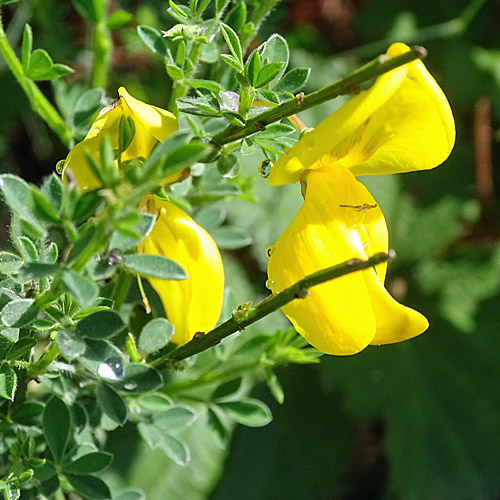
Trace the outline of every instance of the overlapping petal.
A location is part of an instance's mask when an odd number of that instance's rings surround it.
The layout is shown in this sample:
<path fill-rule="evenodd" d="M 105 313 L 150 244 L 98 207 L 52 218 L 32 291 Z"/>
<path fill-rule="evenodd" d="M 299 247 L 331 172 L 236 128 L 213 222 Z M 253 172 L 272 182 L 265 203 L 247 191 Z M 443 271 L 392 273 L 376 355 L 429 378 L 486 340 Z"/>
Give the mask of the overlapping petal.
<path fill-rule="evenodd" d="M 269 284 L 273 292 L 279 292 L 309 274 L 355 257 L 363 258 L 388 249 L 387 229 L 382 212 L 366 188 L 358 182 L 347 168 L 320 163 L 314 171 L 310 171 L 306 178 L 307 186 L 304 204 L 291 224 L 283 233 L 271 249 L 268 265 Z M 299 333 L 314 346 L 328 354 L 348 355 L 359 352 L 368 345 L 398 342 L 415 336 L 425 331 L 428 325 L 427 320 L 419 313 L 400 304 L 391 297 L 383 285 L 385 267 L 380 264 L 377 268 L 351 274 L 311 288 L 309 296 L 304 299 L 297 299 L 282 308 Z"/>
<path fill-rule="evenodd" d="M 188 276 L 188 280 L 180 281 L 171 281 L 155 279 L 148 279 L 160 297 L 168 319 L 176 327 L 172 341 L 180 345 L 187 343 L 197 331 L 207 332 L 214 326 L 221 312 L 224 283 L 224 275 L 221 257 L 217 247 L 210 235 L 179 208 L 171 203 L 149 196 L 145 201 L 144 210 L 157 215 L 156 223 L 147 238 L 141 242 L 137 249 L 137 253 L 160 255 L 173 260 L 183 267 Z"/>
<path fill-rule="evenodd" d="M 168 111 L 158 107 L 150 105 L 136 99 L 129 94 L 124 87 L 120 87 L 118 91 L 120 97 L 118 101 L 102 110 L 83 141 L 77 144 L 69 153 L 64 165 L 64 169 L 70 168 L 80 188 L 84 190 L 92 190 L 100 187 L 99 181 L 93 174 L 88 165 L 85 155 L 87 149 L 98 162 L 100 155 L 100 149 L 103 135 L 108 134 L 113 148 L 118 150 L 119 124 L 122 116 L 133 119 L 135 127 L 135 134 L 128 148 L 123 152 L 121 157 L 123 161 L 139 158 L 146 159 L 156 144 L 164 140 L 178 129 L 178 125 L 176 117 Z"/>
<path fill-rule="evenodd" d="M 455 140 L 455 128 L 453 116 L 448 102 L 443 92 L 419 59 L 380 76 L 369 90 L 362 92 L 324 120 L 312 131 L 299 140 L 293 148 L 276 162 L 269 176 L 271 186 L 297 182 L 309 171 L 325 165 L 341 165 L 350 169 L 354 175 L 385 174 L 435 168 L 449 156 Z M 410 49 L 400 42 L 389 46 L 387 57 L 395 57 Z"/>

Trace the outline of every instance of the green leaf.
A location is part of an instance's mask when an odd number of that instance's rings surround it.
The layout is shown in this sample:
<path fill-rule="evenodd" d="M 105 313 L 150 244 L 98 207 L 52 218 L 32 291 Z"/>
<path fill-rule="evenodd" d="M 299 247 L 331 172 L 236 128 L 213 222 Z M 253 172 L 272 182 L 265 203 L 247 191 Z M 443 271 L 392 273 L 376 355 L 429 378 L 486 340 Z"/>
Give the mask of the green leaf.
<path fill-rule="evenodd" d="M 2 397 L 13 401 L 15 394 L 17 386 L 17 376 L 15 372 L 11 367 L 8 362 L 5 361 L 0 364 L 0 397 Z"/>
<path fill-rule="evenodd" d="M 210 232 L 215 228 L 220 226 L 223 223 L 227 216 L 227 210 L 226 205 L 220 204 L 212 204 L 208 205 L 204 205 L 196 214 L 195 217 L 196 222 L 205 229 Z"/>
<path fill-rule="evenodd" d="M 177 65 L 171 64 L 167 64 L 166 66 L 166 70 L 169 76 L 174 80 L 182 80 L 184 76 L 184 74 L 181 68 L 180 69 Z"/>
<path fill-rule="evenodd" d="M 91 120 L 103 106 L 104 93 L 103 89 L 97 88 L 93 88 L 83 93 L 78 99 L 74 107 L 73 114 L 73 123 L 75 127 L 83 126 Z"/>
<path fill-rule="evenodd" d="M 133 16 L 132 14 L 122 9 L 118 9 L 111 13 L 106 22 L 108 29 L 113 30 L 119 29 L 132 20 Z"/>
<path fill-rule="evenodd" d="M 235 60 L 239 66 L 240 73 L 243 69 L 243 65 L 242 50 L 240 41 L 238 36 L 234 30 L 228 25 L 220 21 L 221 32 L 227 44 L 229 49 Z"/>
<path fill-rule="evenodd" d="M 45 75 L 49 72 L 53 65 L 53 61 L 49 55 L 45 50 L 41 49 L 35 49 L 31 54 L 29 61 L 28 70 L 26 76 L 36 81 L 41 78 L 44 79 Z"/>
<path fill-rule="evenodd" d="M 184 84 L 188 85 L 194 88 L 204 88 L 216 93 L 220 92 L 223 88 L 221 84 L 217 82 L 209 80 L 199 79 L 184 79 Z"/>
<path fill-rule="evenodd" d="M 42 278 L 47 276 L 56 274 L 59 269 L 57 265 L 38 262 L 31 262 L 24 265 L 19 272 L 19 279 L 26 281 Z"/>
<path fill-rule="evenodd" d="M 114 232 L 110 239 L 109 246 L 110 249 L 117 249 L 123 252 L 132 248 L 145 238 L 151 231 L 156 220 L 156 216 L 152 214 L 141 214 L 141 219 L 138 224 L 134 226 L 134 227 L 141 236 L 137 238 L 133 238 L 125 236 L 118 232 Z"/>
<path fill-rule="evenodd" d="M 73 263 L 90 247 L 94 246 L 94 239 L 96 232 L 96 228 L 94 224 L 88 223 L 80 233 L 78 240 L 76 241 L 71 249 L 66 261 L 67 265 L 71 265 Z"/>
<path fill-rule="evenodd" d="M 229 417 L 239 423 L 251 427 L 259 427 L 267 425 L 268 423 L 272 421 L 272 415 L 268 407 L 262 402 L 251 398 L 247 398 L 239 401 L 223 402 L 218 403 L 217 406 Z"/>
<path fill-rule="evenodd" d="M 28 70 L 30 57 L 32 52 L 33 38 L 32 29 L 29 24 L 25 24 L 23 35 L 22 46 L 22 60 L 23 72 L 26 74 Z"/>
<path fill-rule="evenodd" d="M 99 289 L 95 282 L 88 278 L 69 269 L 64 269 L 61 274 L 61 282 L 66 292 L 70 295 L 80 304 L 84 306 L 89 304 L 97 297 Z"/>
<path fill-rule="evenodd" d="M 20 236 L 19 238 L 16 238 L 16 245 L 22 258 L 27 262 L 33 261 L 38 259 L 38 251 L 32 241 L 24 236 Z"/>
<path fill-rule="evenodd" d="M 86 349 L 84 355 L 77 360 L 88 370 L 110 380 L 117 380 L 123 376 L 125 362 L 121 351 L 110 342 L 103 340 L 94 340 L 86 339 Z"/>
<path fill-rule="evenodd" d="M 153 414 L 153 422 L 155 426 L 167 432 L 182 429 L 191 425 L 198 417 L 198 416 L 194 409 L 186 405 L 182 406 L 177 406 L 170 408 L 165 411 Z"/>
<path fill-rule="evenodd" d="M 104 452 L 92 452 L 94 453 L 89 453 L 78 458 L 74 461 L 63 466 L 63 472 L 78 475 L 84 475 L 98 473 L 108 468 L 113 461 L 114 456 L 110 453 Z"/>
<path fill-rule="evenodd" d="M 72 332 L 65 330 L 61 330 L 57 333 L 56 342 L 64 356 L 71 360 L 79 357 L 84 354 L 86 349 L 86 345 L 84 341 L 76 332 Z"/>
<path fill-rule="evenodd" d="M 243 68 L 240 63 L 234 56 L 225 54 L 221 54 L 220 56 L 224 62 L 233 68 L 239 73 L 243 72 Z"/>
<path fill-rule="evenodd" d="M 112 420 L 121 426 L 127 421 L 127 408 L 121 396 L 106 383 L 100 383 L 97 387 L 96 395 L 99 406 L 103 412 L 105 414 Z"/>
<path fill-rule="evenodd" d="M 277 377 L 273 371 L 270 368 L 265 370 L 265 380 L 268 387 L 271 393 L 275 399 L 279 404 L 283 404 L 284 400 L 284 392 L 282 387 Z"/>
<path fill-rule="evenodd" d="M 247 16 L 247 10 L 246 5 L 244 1 L 239 1 L 233 6 L 229 12 L 225 15 L 224 20 L 226 23 L 234 29 L 234 31 L 238 32 L 242 29 L 245 24 Z"/>
<path fill-rule="evenodd" d="M 85 18 L 95 24 L 102 18 L 102 0 L 72 0 L 73 3 L 77 11 Z"/>
<path fill-rule="evenodd" d="M 172 399 L 161 393 L 154 393 L 152 394 L 146 394 L 139 396 L 137 400 L 137 404 L 142 408 L 150 412 L 159 412 L 164 411 L 173 406 Z"/>
<path fill-rule="evenodd" d="M 114 336 L 124 330 L 125 326 L 119 314 L 110 310 L 104 310 L 93 313 L 87 316 L 78 322 L 76 326 L 76 331 L 83 336 L 92 339 L 103 339 Z"/>
<path fill-rule="evenodd" d="M 140 363 L 130 363 L 125 366 L 124 376 L 122 380 L 115 383 L 114 386 L 127 393 L 142 393 L 154 391 L 163 385 L 163 380 L 160 372 L 153 368 Z"/>
<path fill-rule="evenodd" d="M 220 410 L 215 405 L 208 408 L 207 417 L 207 423 L 209 428 L 219 442 L 225 447 L 229 441 L 230 433 L 219 414 Z"/>
<path fill-rule="evenodd" d="M 182 443 L 176 439 L 160 431 L 153 426 L 140 423 L 138 426 L 139 432 L 146 442 L 151 448 L 159 448 L 173 461 L 177 464 L 183 466 L 187 465 L 190 460 L 190 456 L 189 449 Z"/>
<path fill-rule="evenodd" d="M 0 0 L 0 5 L 5 5 L 19 1 L 20 0 Z"/>
<path fill-rule="evenodd" d="M 89 191 L 80 196 L 76 204 L 72 215 L 72 219 L 76 222 L 84 221 L 93 216 L 98 208 L 103 202 L 98 190 L 93 191 Z"/>
<path fill-rule="evenodd" d="M 84 497 L 93 500 L 104 500 L 111 499 L 111 493 L 106 483 L 97 477 L 90 475 L 81 475 L 65 474 L 66 478 L 74 489 L 78 493 Z"/>
<path fill-rule="evenodd" d="M 42 419 L 42 424 L 43 432 L 49 448 L 54 459 L 55 463 L 61 463 L 68 444 L 71 431 L 71 419 L 69 411 L 66 405 L 61 399 L 53 395 L 46 405 L 43 412 Z"/>
<path fill-rule="evenodd" d="M 211 234 L 220 249 L 235 249 L 242 248 L 251 244 L 252 244 L 253 240 L 252 236 L 245 230 L 241 228 L 230 226 L 222 226 L 212 230 Z"/>
<path fill-rule="evenodd" d="M 232 154 L 221 156 L 217 161 L 217 167 L 218 171 L 222 177 L 229 178 L 234 178 L 238 175 L 240 170 L 240 166 L 238 158 Z"/>
<path fill-rule="evenodd" d="M 290 71 L 283 76 L 273 87 L 273 91 L 277 93 L 282 93 L 289 92 L 294 94 L 302 89 L 306 84 L 310 74 L 310 68 L 295 68 Z"/>
<path fill-rule="evenodd" d="M 16 342 L 12 345 L 6 355 L 6 360 L 14 360 L 23 356 L 29 353 L 33 347 L 38 343 L 34 338 L 30 337 L 22 337 Z"/>
<path fill-rule="evenodd" d="M 18 328 L 25 326 L 31 322 L 38 314 L 38 309 L 34 303 L 34 299 L 15 299 L 8 303 L 1 311 L 0 316 L 3 324 L 9 327 Z"/>
<path fill-rule="evenodd" d="M 33 200 L 30 187 L 25 181 L 18 177 L 10 174 L 4 174 L 0 176 L 0 189 L 2 190 L 6 203 L 13 212 L 22 218 L 36 225 L 40 223 L 39 222 L 33 212 Z"/>
<path fill-rule="evenodd" d="M 242 377 L 238 377 L 234 379 L 224 383 L 218 386 L 213 393 L 211 397 L 212 401 L 222 400 L 227 398 L 232 397 L 240 391 L 242 384 Z"/>
<path fill-rule="evenodd" d="M 260 56 L 259 52 L 256 48 L 250 55 L 247 60 L 245 64 L 245 74 L 248 81 L 252 87 L 256 87 L 260 70 L 261 70 L 262 65 Z"/>
<path fill-rule="evenodd" d="M 280 34 L 273 34 L 263 45 L 261 55 L 263 62 L 274 63 L 278 63 L 282 65 L 274 80 L 278 81 L 284 73 L 289 63 L 289 49 L 286 41 Z"/>
<path fill-rule="evenodd" d="M 124 256 L 123 263 L 124 267 L 136 272 L 141 275 L 147 277 L 169 280 L 183 280 L 187 279 L 187 275 L 180 265 L 171 260 L 159 255 L 153 255 L 140 254 L 136 255 L 128 255 Z"/>
<path fill-rule="evenodd" d="M 27 426 L 40 426 L 41 418 L 42 412 L 43 414 L 44 405 L 41 403 L 33 401 L 26 401 L 19 406 L 14 410 L 10 416 L 13 421 L 19 424 Z"/>
<path fill-rule="evenodd" d="M 118 153 L 124 153 L 130 145 L 134 137 L 135 133 L 135 124 L 133 118 L 129 116 L 122 115 L 120 118 L 119 125 L 118 149 Z"/>
<path fill-rule="evenodd" d="M 54 209 L 50 202 L 36 187 L 32 186 L 31 188 L 33 201 L 33 210 L 37 218 L 38 218 L 49 223 L 56 223 L 60 221 L 60 218 L 58 214 Z"/>
<path fill-rule="evenodd" d="M 4 360 L 10 348 L 13 344 L 14 343 L 11 339 L 6 337 L 2 335 L 0 335 L 0 360 Z"/>
<path fill-rule="evenodd" d="M 259 72 L 256 80 L 255 87 L 258 88 L 262 87 L 269 83 L 280 71 L 284 65 L 281 63 L 269 63 L 261 68 Z"/>
<path fill-rule="evenodd" d="M 266 103 L 268 103 L 272 105 L 278 105 L 280 104 L 280 100 L 277 94 L 273 91 L 268 90 L 264 89 L 259 89 L 257 92 L 257 97 Z"/>
<path fill-rule="evenodd" d="M 146 500 L 145 494 L 137 490 L 130 489 L 128 490 L 123 491 L 119 494 L 114 496 L 112 500 Z"/>
<path fill-rule="evenodd" d="M 145 354 L 149 354 L 159 350 L 168 344 L 170 341 L 174 332 L 174 326 L 164 318 L 155 318 L 147 323 L 142 330 L 139 337 L 138 346 L 140 351 Z"/>
<path fill-rule="evenodd" d="M 167 47 L 164 39 L 161 33 L 156 29 L 152 27 L 144 25 L 141 25 L 136 28 L 139 36 L 148 47 L 156 54 L 165 59 L 168 59 L 169 56 Z"/>
<path fill-rule="evenodd" d="M 23 264 L 22 259 L 17 255 L 13 254 L 9 252 L 0 252 L 0 274 L 10 275 L 16 273 L 20 269 Z"/>
<path fill-rule="evenodd" d="M 60 179 L 56 174 L 52 174 L 51 176 L 47 177 L 42 186 L 40 190 L 41 192 L 49 202 L 56 214 L 57 215 L 61 211 L 63 203 L 63 185 Z"/>

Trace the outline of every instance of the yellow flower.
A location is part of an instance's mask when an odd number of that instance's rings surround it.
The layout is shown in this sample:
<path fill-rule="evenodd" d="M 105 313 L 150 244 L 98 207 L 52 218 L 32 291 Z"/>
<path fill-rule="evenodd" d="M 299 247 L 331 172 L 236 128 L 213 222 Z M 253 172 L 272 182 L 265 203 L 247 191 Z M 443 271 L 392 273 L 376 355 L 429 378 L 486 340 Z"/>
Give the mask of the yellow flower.
<path fill-rule="evenodd" d="M 362 92 L 324 120 L 311 132 L 302 137 L 293 148 L 276 162 L 269 176 L 270 185 L 279 185 L 297 182 L 308 172 L 326 164 L 339 165 L 349 168 L 354 175 L 385 174 L 435 168 L 449 156 L 455 140 L 455 127 L 452 113 L 445 95 L 419 59 L 380 76 L 369 90 Z M 394 57 L 408 51 L 408 47 L 400 42 L 389 46 L 387 57 Z"/>
<path fill-rule="evenodd" d="M 378 252 L 388 250 L 388 234 L 383 214 L 368 191 L 355 179 L 354 175 L 385 174 L 434 168 L 449 156 L 455 140 L 455 127 L 451 110 L 444 94 L 421 61 L 415 61 L 379 77 L 368 91 L 362 92 L 323 121 L 311 132 L 302 137 L 292 149 L 275 163 L 269 175 L 270 185 L 278 185 L 301 181 L 305 198 L 302 208 L 271 249 L 268 270 L 270 287 L 273 292 L 279 292 L 311 273 L 356 257 L 364 259 Z M 314 346 L 326 353 L 344 355 L 357 353 L 370 344 L 382 344 L 398 342 L 418 335 L 427 329 L 429 323 L 421 314 L 396 302 L 384 287 L 386 265 L 382 264 L 374 268 L 343 277 L 312 288 L 307 298 L 294 300 L 282 309 L 300 334 Z M 387 57 L 394 57 L 409 50 L 405 44 L 395 43 L 387 50 Z"/>
<path fill-rule="evenodd" d="M 380 209 L 366 188 L 354 178 L 353 174 L 345 167 L 326 164 L 310 172 L 307 176 L 307 186 L 304 203 L 296 217 L 269 250 L 268 274 L 270 287 L 273 292 L 279 292 L 312 273 L 355 257 L 365 259 L 375 253 L 388 250 L 388 236 L 384 217 Z M 426 318 L 419 313 L 396 302 L 384 288 L 385 264 L 381 264 L 374 268 L 351 274 L 311 288 L 308 296 L 303 299 L 296 299 L 282 308 L 298 332 L 311 344 L 327 354 L 347 355 L 357 353 L 370 344 L 384 344 L 397 342 L 419 335 L 429 326 Z"/>
<path fill-rule="evenodd" d="M 118 91 L 120 97 L 118 101 L 102 110 L 83 141 L 77 144 L 70 152 L 64 164 L 64 169 L 70 168 L 77 182 L 81 189 L 86 190 L 96 189 L 100 187 L 100 183 L 89 168 L 85 155 L 85 150 L 89 151 L 97 161 L 100 156 L 100 150 L 103 134 L 109 135 L 113 149 L 118 149 L 119 125 L 122 116 L 133 119 L 135 127 L 135 134 L 129 146 L 122 154 L 121 159 L 125 161 L 138 158 L 146 159 L 150 154 L 154 146 L 159 142 L 163 141 L 178 129 L 177 118 L 168 111 L 158 107 L 150 105 L 136 99 L 129 94 L 124 87 L 120 87 Z M 175 182 L 176 178 L 166 179 L 166 182 Z M 179 177 L 178 173 L 173 177 Z"/>
<path fill-rule="evenodd" d="M 209 234 L 180 209 L 170 202 L 162 201 L 149 195 L 144 201 L 144 211 L 159 215 L 150 235 L 137 246 L 137 253 L 161 255 L 170 259 L 182 266 L 188 275 L 188 279 L 183 281 L 171 281 L 155 279 L 148 280 L 161 298 L 168 320 L 176 327 L 172 341 L 180 345 L 188 343 L 198 331 L 207 332 L 214 326 L 221 312 L 224 284 L 224 277 L 222 261 L 217 246 Z"/>
<path fill-rule="evenodd" d="M 197 331 L 209 331 L 215 324 L 221 311 L 223 296 L 224 276 L 221 258 L 217 247 L 210 235 L 181 210 L 173 204 L 148 195 L 139 203 L 140 209 L 158 216 L 151 233 L 136 247 L 136 253 L 160 255 L 177 262 L 187 273 L 188 279 L 184 281 L 174 281 L 155 279 L 149 280 L 161 299 L 168 319 L 176 327 L 172 341 L 180 345 L 189 341 Z M 83 141 L 75 146 L 69 153 L 64 168 L 70 168 L 80 188 L 84 190 L 99 189 L 100 183 L 89 168 L 85 155 L 86 148 L 98 161 L 103 134 L 107 134 L 114 149 L 118 148 L 119 124 L 122 116 L 131 117 L 135 126 L 135 134 L 129 146 L 121 155 L 122 161 L 140 158 L 147 159 L 155 145 L 176 131 L 178 126 L 175 116 L 166 110 L 146 104 L 132 97 L 122 86 L 119 90 L 120 99 L 114 104 L 103 109 Z M 164 184 L 173 183 L 183 177 L 183 171 L 166 178 Z"/>

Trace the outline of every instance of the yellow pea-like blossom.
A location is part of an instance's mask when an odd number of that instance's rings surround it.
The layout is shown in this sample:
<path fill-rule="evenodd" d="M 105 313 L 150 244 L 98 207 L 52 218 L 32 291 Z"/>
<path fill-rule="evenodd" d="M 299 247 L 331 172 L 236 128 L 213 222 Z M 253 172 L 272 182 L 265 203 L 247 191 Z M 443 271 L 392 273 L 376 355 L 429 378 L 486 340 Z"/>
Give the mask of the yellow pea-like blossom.
<path fill-rule="evenodd" d="M 313 131 L 305 134 L 288 153 L 278 159 L 269 176 L 269 184 L 279 185 L 297 182 L 309 171 L 320 167 L 326 163 L 348 167 L 355 176 L 404 172 L 434 168 L 444 162 L 452 150 L 455 139 L 455 124 L 449 104 L 443 92 L 421 61 L 417 60 L 380 76 L 370 88 L 350 100 L 315 127 Z M 395 43 L 388 48 L 387 56 L 392 58 L 410 50 L 404 43 Z"/>
<path fill-rule="evenodd" d="M 268 285 L 273 292 L 279 292 L 313 272 L 332 266 L 356 257 L 365 259 L 375 253 L 388 250 L 388 234 L 383 214 L 366 188 L 344 167 L 337 167 L 327 164 L 310 172 L 307 177 L 307 187 L 304 203 L 293 221 L 269 250 L 268 273 Z M 383 344 L 397 342 L 419 335 L 428 328 L 428 322 L 421 314 L 400 304 L 391 297 L 384 286 L 385 265 L 380 263 L 377 267 L 347 275 L 311 288 L 306 298 L 294 300 L 282 308 L 298 332 L 311 344 L 327 354 L 347 355 L 357 353 L 370 344 Z"/>
<path fill-rule="evenodd" d="M 199 331 L 208 332 L 215 324 L 220 314 L 223 299 L 224 275 L 221 257 L 216 244 L 209 234 L 173 203 L 160 200 L 148 194 L 139 204 L 140 210 L 156 215 L 157 219 L 150 233 L 136 248 L 136 253 L 158 255 L 168 258 L 178 263 L 186 272 L 188 279 L 180 281 L 171 280 L 149 279 L 152 286 L 159 295 L 168 319 L 175 327 L 172 341 L 180 345 L 187 343 Z M 155 145 L 176 131 L 178 126 L 175 116 L 166 110 L 144 103 L 132 97 L 122 86 L 119 90 L 120 100 L 101 111 L 84 140 L 71 150 L 65 162 L 65 168 L 70 168 L 80 188 L 84 190 L 99 189 L 100 183 L 89 168 L 85 154 L 87 149 L 98 161 L 103 134 L 107 134 L 114 149 L 118 148 L 120 120 L 122 116 L 133 118 L 135 133 L 129 147 L 121 154 L 121 160 L 147 159 Z M 177 173 L 164 180 L 165 184 L 176 182 L 183 174 Z"/>
<path fill-rule="evenodd" d="M 121 161 L 136 159 L 146 159 L 150 154 L 154 146 L 159 142 L 163 141 L 178 129 L 178 124 L 175 115 L 166 110 L 143 102 L 131 96 L 123 86 L 118 89 L 119 100 L 103 109 L 92 125 L 84 140 L 76 145 L 69 153 L 64 164 L 64 170 L 70 168 L 81 190 L 92 190 L 100 187 L 99 181 L 93 174 L 89 166 L 84 152 L 88 150 L 96 160 L 99 160 L 101 143 L 104 134 L 108 135 L 113 149 L 118 149 L 119 141 L 119 125 L 121 117 L 132 118 L 135 128 L 135 133 L 129 146 L 121 155 Z M 172 179 L 167 179 L 166 183 L 175 181 L 180 176 L 177 172 Z"/>
<path fill-rule="evenodd" d="M 222 261 L 218 248 L 209 234 L 173 203 L 160 200 L 151 195 L 143 201 L 145 211 L 159 215 L 150 234 L 137 246 L 137 253 L 160 255 L 169 258 L 183 267 L 188 276 L 187 280 L 176 281 L 149 279 L 150 283 L 161 298 L 168 320 L 176 327 L 172 341 L 180 345 L 184 344 L 191 340 L 196 332 L 207 332 L 214 326 L 221 312 L 224 286 L 224 275 Z"/>
<path fill-rule="evenodd" d="M 301 181 L 305 200 L 296 217 L 269 251 L 268 282 L 272 292 L 278 292 L 312 273 L 356 257 L 365 259 L 375 253 L 388 251 L 387 227 L 382 212 L 366 188 L 354 178 L 359 175 L 396 173 L 435 168 L 449 156 L 455 140 L 454 119 L 446 97 L 421 61 L 415 61 L 379 77 L 370 89 L 359 94 L 323 121 L 311 132 L 303 136 L 291 150 L 276 161 L 268 178 L 271 186 Z M 384 287 L 386 264 L 381 264 L 373 268 L 347 275 L 312 288 L 305 299 L 297 299 L 281 308 L 298 332 L 315 347 L 328 354 L 346 355 L 357 353 L 370 344 L 386 344 L 406 340 L 424 332 L 428 326 L 426 318 L 419 313 L 396 302 Z M 394 57 L 409 50 L 405 44 L 395 43 L 387 50 L 387 57 Z"/>

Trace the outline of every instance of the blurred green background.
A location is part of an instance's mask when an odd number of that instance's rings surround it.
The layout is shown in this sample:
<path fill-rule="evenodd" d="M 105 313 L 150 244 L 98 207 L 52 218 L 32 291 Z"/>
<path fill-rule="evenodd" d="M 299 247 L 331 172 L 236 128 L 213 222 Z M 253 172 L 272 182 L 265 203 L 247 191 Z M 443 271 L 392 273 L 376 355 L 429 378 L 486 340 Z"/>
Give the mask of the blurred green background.
<path fill-rule="evenodd" d="M 386 215 L 396 259 L 390 266 L 387 286 L 397 299 L 423 312 L 431 322 L 429 331 L 414 340 L 393 346 L 371 347 L 352 357 L 323 357 L 319 365 L 282 367 L 277 374 L 285 389 L 285 404 L 278 405 L 263 386 L 255 386 L 254 393 L 270 405 L 275 419 L 262 429 L 236 428 L 229 446 L 218 445 L 200 420 L 185 433 L 194 457 L 185 469 L 170 462 L 162 453 L 142 446 L 132 426 L 111 433 L 108 448 L 120 454 L 109 476 L 115 485 L 142 488 L 152 500 L 426 500 L 472 500 L 500 499 L 500 236 L 498 196 L 494 194 L 500 183 L 499 159 L 500 85 L 500 1 L 441 0 L 296 0 L 280 3 L 267 17 L 259 42 L 275 31 L 286 37 L 292 50 L 292 66 L 312 66 L 307 92 L 330 83 L 386 49 L 392 40 L 424 45 L 430 53 L 425 63 L 447 94 L 456 118 L 457 142 L 451 156 L 443 166 L 428 172 L 363 179 Z M 239 303 L 265 296 L 265 250 L 293 218 L 301 202 L 298 186 L 271 189 L 256 173 L 260 157 L 245 157 L 244 172 L 253 175 L 257 203 L 237 199 L 227 200 L 230 223 L 250 231 L 254 239 L 253 246 L 224 254 L 228 283 Z M 38 184 L 68 152 L 30 107 L 17 85 L 0 60 L 0 168 Z M 47 50 L 55 61 L 67 63 L 77 71 L 63 85 L 81 85 L 89 75 L 89 30 L 69 0 L 23 0 L 2 10 L 10 42 L 19 48 L 24 22 L 33 25 L 36 46 Z M 165 105 L 165 70 L 137 36 L 136 27 L 140 23 L 167 30 L 173 23 L 166 13 L 167 2 L 156 0 L 122 0 L 111 3 L 133 14 L 131 21 L 113 33 L 115 47 L 107 94 L 113 98 L 122 84 L 135 96 L 153 104 Z M 305 113 L 302 119 L 311 127 L 341 104 L 340 99 Z M 269 332 L 288 325 L 280 313 L 254 326 L 254 330 Z M 54 96 L 51 84 L 41 84 L 47 95 Z M 1 222 L 5 229 L 9 217 L 3 212 Z M 3 246 L 8 245 L 6 228 L 2 235 Z"/>

